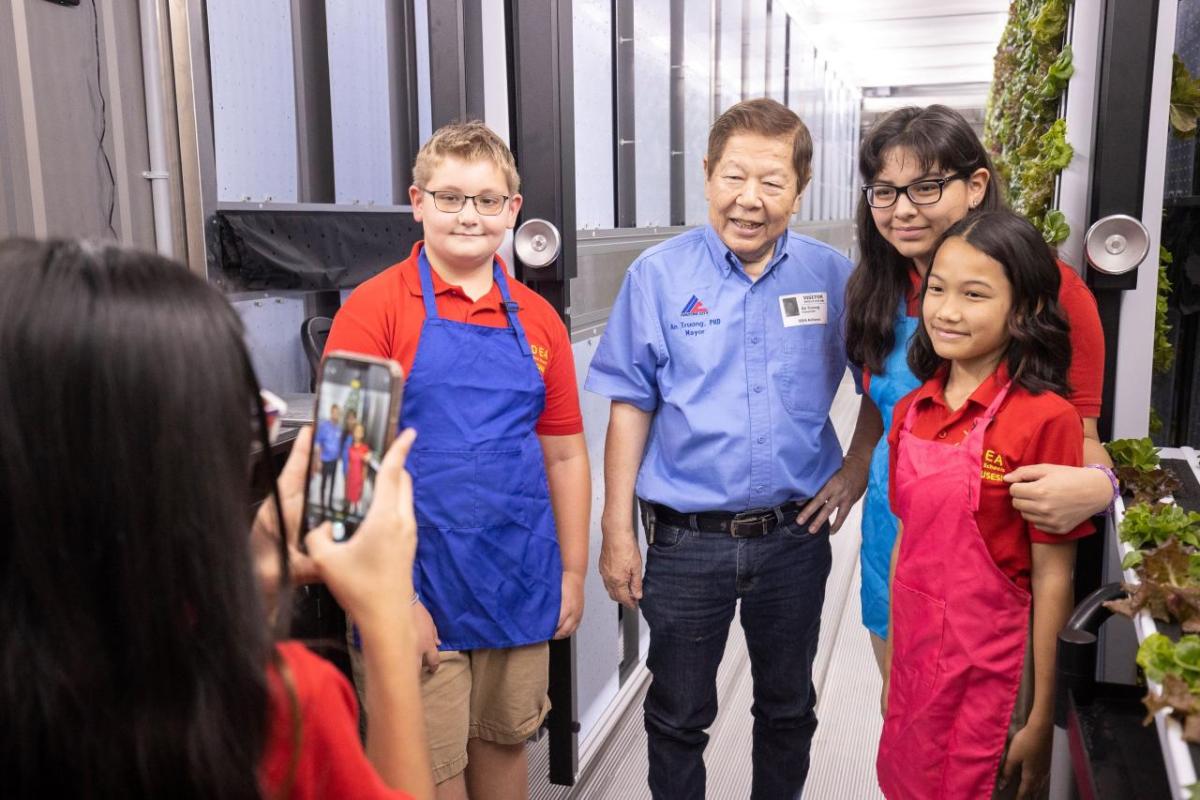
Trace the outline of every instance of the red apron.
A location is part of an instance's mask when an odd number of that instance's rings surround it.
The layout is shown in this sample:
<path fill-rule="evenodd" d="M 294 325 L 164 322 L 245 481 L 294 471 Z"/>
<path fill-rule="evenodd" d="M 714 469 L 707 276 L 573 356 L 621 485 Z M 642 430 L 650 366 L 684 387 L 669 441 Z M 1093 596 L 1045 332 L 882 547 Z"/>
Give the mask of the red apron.
<path fill-rule="evenodd" d="M 887 712 L 877 760 L 877 773 L 882 791 L 891 800 L 961 800 L 991 797 L 1021 679 L 1029 627 L 1030 593 L 1014 584 L 994 563 L 975 521 L 980 496 L 984 433 L 1008 393 L 1006 384 L 959 446 L 922 439 L 911 433 L 917 404 L 910 406 L 899 437 L 895 500 L 904 531 L 892 589 L 893 651 Z"/>

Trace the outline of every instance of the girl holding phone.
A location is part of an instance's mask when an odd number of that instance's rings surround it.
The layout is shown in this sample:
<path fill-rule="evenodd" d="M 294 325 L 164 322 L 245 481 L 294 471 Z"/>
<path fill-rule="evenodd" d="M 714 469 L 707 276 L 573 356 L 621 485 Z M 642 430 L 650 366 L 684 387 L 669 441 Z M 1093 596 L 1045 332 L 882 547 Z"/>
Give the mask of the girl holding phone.
<path fill-rule="evenodd" d="M 299 577 L 322 580 L 373 636 L 366 662 L 379 708 L 364 751 L 358 737 L 354 691 L 336 669 L 297 644 L 276 641 L 267 619 L 285 631 L 290 552 L 294 554 L 312 434 L 301 435 L 280 478 L 278 490 L 250 520 L 255 459 L 269 451 L 265 418 L 238 316 L 217 291 L 173 261 L 117 247 L 62 241 L 11 240 L 0 244 L 0 471 L 0 505 L 7 521 L 0 543 L 0 765 L 9 797 L 148 797 L 201 798 L 432 797 L 433 788 L 421 717 L 418 683 L 419 656 L 406 593 L 395 582 L 411 573 L 416 529 L 404 459 L 414 435 L 403 435 L 383 460 L 372 510 L 351 543 L 334 544 L 328 524 L 307 535 L 308 555 L 293 564 Z"/>

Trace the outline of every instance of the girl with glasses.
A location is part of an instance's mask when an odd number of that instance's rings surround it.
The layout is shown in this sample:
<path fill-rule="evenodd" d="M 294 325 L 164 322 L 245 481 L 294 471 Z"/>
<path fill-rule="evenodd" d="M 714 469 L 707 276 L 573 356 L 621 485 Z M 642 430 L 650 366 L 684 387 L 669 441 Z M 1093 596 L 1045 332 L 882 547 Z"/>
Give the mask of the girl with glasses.
<path fill-rule="evenodd" d="M 888 568 L 896 531 L 896 519 L 888 502 L 888 435 L 896 402 L 920 385 L 905 362 L 910 340 L 918 326 L 919 288 L 929 269 L 936 243 L 949 228 L 973 212 L 1003 209 L 1000 180 L 985 149 L 966 120 L 950 107 L 900 108 L 879 121 L 861 142 L 859 164 L 864 186 L 856 220 L 861 258 L 847 286 L 847 350 L 852 361 L 863 366 L 866 392 L 880 411 L 886 430 L 872 457 L 864 510 L 861 558 L 863 616 L 881 672 L 888 629 Z M 1105 469 L 1075 468 L 1043 464 L 1023 465 L 1002 475 L 1011 488 L 1014 506 L 1030 524 L 1050 533 L 1066 533 L 1111 503 L 1115 486 L 1104 470 L 1112 466 L 1097 434 L 1103 376 L 1104 344 L 1095 300 L 1075 271 L 1058 261 L 1062 284 L 1058 296 L 1068 322 L 1073 356 L 1070 365 L 1068 398 L 1084 420 L 1084 461 Z"/>

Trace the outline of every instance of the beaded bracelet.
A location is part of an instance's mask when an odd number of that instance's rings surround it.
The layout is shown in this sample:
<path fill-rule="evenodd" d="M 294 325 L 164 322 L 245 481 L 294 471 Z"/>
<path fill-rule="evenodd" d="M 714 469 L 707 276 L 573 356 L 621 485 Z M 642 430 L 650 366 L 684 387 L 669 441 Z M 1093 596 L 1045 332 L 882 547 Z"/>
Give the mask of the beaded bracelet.
<path fill-rule="evenodd" d="M 1102 471 L 1108 478 L 1112 486 L 1113 492 L 1113 496 L 1108 507 L 1109 514 L 1114 510 L 1116 500 L 1120 495 L 1120 488 L 1118 479 L 1111 468 L 1102 464 L 1087 464 L 1084 468 L 1092 468 Z"/>

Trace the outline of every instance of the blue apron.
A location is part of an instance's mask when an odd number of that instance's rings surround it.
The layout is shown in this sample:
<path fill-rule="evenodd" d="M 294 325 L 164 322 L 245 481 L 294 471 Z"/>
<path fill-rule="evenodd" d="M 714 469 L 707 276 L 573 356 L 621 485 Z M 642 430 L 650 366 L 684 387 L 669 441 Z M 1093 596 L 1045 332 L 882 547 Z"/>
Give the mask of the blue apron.
<path fill-rule="evenodd" d="M 881 374 L 870 374 L 869 395 L 879 410 L 883 420 L 883 434 L 872 455 L 863 512 L 861 558 L 861 605 L 864 625 L 873 633 L 886 640 L 888 621 L 889 587 L 888 579 L 891 555 L 897 532 L 897 519 L 892 513 L 889 502 L 889 458 L 888 437 L 895 405 L 903 397 L 920 386 L 921 382 L 912 374 L 907 364 L 908 344 L 918 325 L 918 318 L 906 316 L 903 302 L 895 323 L 895 345 L 886 360 Z"/>
<path fill-rule="evenodd" d="M 545 385 L 535 363 L 500 263 L 493 261 L 494 278 L 507 310 L 510 327 L 492 328 L 438 318 L 430 266 L 422 249 L 418 260 L 426 317 L 403 398 L 401 425 L 419 431 L 407 466 L 412 475 L 419 536 L 413 583 L 437 626 L 442 650 L 505 648 L 549 640 L 556 629 L 560 608 L 562 569 L 542 451 L 535 427 L 545 405 Z"/>

